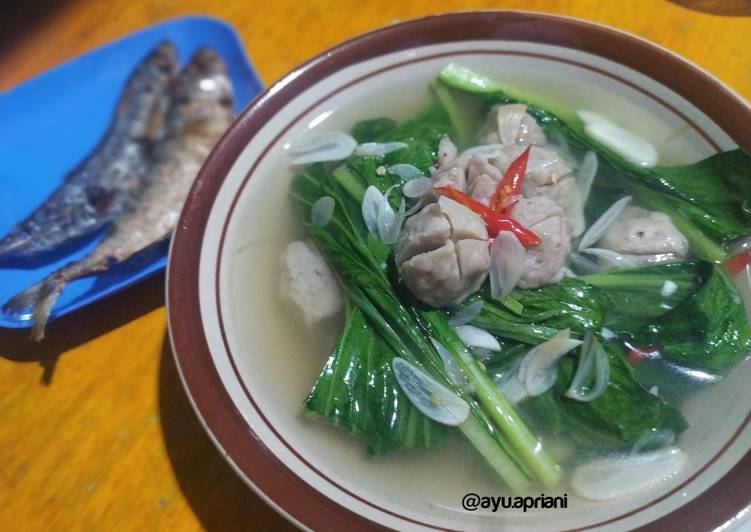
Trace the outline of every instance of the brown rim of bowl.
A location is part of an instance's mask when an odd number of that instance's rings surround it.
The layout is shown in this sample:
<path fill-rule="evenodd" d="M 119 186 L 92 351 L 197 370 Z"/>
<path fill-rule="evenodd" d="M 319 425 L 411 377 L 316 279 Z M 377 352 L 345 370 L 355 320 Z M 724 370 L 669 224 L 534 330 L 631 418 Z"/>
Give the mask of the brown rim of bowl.
<path fill-rule="evenodd" d="M 168 268 L 167 298 L 169 326 L 176 363 L 194 408 L 220 450 L 253 488 L 294 521 L 312 528 L 381 527 L 375 523 L 339 505 L 301 479 L 259 441 L 233 404 L 212 363 L 199 309 L 199 257 L 204 233 L 213 202 L 227 173 L 240 153 L 261 127 L 295 95 L 344 67 L 385 54 L 420 46 L 471 40 L 529 41 L 575 49 L 603 57 L 638 71 L 670 88 L 707 114 L 741 147 L 751 151 L 751 109 L 723 84 L 676 55 L 639 38 L 605 26 L 560 16 L 523 12 L 482 11 L 436 15 L 388 26 L 354 38 L 323 52 L 297 68 L 255 98 L 221 139 L 202 168 L 186 202 L 172 243 Z M 699 529 L 713 528 L 726 522 L 751 502 L 751 495 L 743 489 L 751 472 L 751 453 L 747 453 L 721 480 L 679 509 L 649 524 L 649 528 L 662 529 L 677 526 Z"/>

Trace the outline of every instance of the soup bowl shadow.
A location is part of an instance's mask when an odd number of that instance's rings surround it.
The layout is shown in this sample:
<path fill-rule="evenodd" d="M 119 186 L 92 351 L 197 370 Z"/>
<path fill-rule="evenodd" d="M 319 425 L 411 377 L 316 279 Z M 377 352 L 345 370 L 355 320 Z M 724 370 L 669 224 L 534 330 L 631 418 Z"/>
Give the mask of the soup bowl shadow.
<path fill-rule="evenodd" d="M 251 531 L 290 531 L 295 529 L 291 524 L 273 510 L 238 477 L 210 440 L 192 408 L 180 381 L 168 337 L 165 333 L 162 349 L 158 380 L 158 401 L 161 427 L 165 446 L 173 470 L 181 490 L 203 528 L 208 531 L 246 530 Z"/>

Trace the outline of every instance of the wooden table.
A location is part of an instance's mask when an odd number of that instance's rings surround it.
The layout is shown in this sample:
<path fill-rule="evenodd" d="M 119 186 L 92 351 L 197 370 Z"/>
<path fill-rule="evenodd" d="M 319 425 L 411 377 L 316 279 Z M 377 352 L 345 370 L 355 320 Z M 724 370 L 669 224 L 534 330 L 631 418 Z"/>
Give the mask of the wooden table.
<path fill-rule="evenodd" d="M 204 433 L 191 408 L 177 375 L 165 329 L 162 278 L 155 279 L 51 324 L 47 340 L 39 346 L 28 343 L 24 334 L 0 329 L 0 530 L 194 530 L 278 530 L 292 528 L 236 477 Z M 751 99 L 751 6 L 747 0 L 684 0 L 678 3 L 736 13 L 741 16 L 710 15 L 661 0 L 534 0 L 493 2 L 417 0 L 399 2 L 256 0 L 190 1 L 76 0 L 65 2 L 18 1 L 15 8 L 0 8 L 0 89 L 4 89 L 100 44 L 149 24 L 181 14 L 210 13 L 234 24 L 264 82 L 268 84 L 308 57 L 345 38 L 394 21 L 442 11 L 492 7 L 547 11 L 594 20 L 633 32 L 680 53 L 725 81 L 747 99 Z"/>

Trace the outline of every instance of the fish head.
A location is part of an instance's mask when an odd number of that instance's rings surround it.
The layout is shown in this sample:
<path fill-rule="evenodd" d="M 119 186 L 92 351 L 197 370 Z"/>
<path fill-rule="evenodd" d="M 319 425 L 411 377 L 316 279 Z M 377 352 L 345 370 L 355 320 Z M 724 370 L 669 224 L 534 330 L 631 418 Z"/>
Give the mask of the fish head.
<path fill-rule="evenodd" d="M 203 47 L 197 50 L 182 71 L 175 85 L 173 97 L 174 112 L 178 113 L 180 120 L 184 127 L 192 127 L 199 128 L 210 123 L 216 123 L 219 117 L 232 120 L 234 103 L 232 85 L 227 73 L 225 64 L 219 56 L 211 49 Z"/>
<path fill-rule="evenodd" d="M 173 81 L 178 69 L 178 60 L 175 48 L 169 41 L 163 41 L 154 48 L 138 66 L 127 82 L 116 111 L 118 118 L 115 126 L 134 138 L 145 138 L 153 140 L 158 132 L 167 110 L 169 98 L 168 94 L 170 85 Z"/>

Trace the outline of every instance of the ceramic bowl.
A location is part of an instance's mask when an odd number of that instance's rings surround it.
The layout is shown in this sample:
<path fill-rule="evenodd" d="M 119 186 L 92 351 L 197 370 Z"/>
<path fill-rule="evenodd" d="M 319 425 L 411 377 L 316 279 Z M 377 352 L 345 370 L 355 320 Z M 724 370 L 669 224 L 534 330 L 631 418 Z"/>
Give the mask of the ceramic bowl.
<path fill-rule="evenodd" d="M 178 367 L 197 413 L 220 450 L 242 478 L 281 513 L 300 526 L 321 529 L 376 527 L 451 530 L 469 529 L 552 530 L 628 529 L 647 525 L 659 530 L 710 529 L 739 521 L 751 499 L 751 386 L 751 363 L 742 363 L 720 384 L 699 393 L 681 408 L 692 426 L 679 441 L 691 459 L 676 477 L 649 490 L 606 502 L 592 503 L 570 496 L 568 509 L 490 512 L 461 510 L 463 494 L 500 495 L 503 489 L 462 442 L 449 438 L 446 450 L 422 452 L 398 452 L 382 457 L 368 457 L 361 441 L 304 414 L 302 403 L 334 342 L 336 325 L 310 330 L 281 303 L 277 294 L 279 256 L 285 243 L 298 234 L 288 193 L 292 170 L 284 146 L 305 136 L 309 130 L 347 130 L 356 120 L 383 115 L 403 116 L 428 101 L 428 84 L 449 61 L 460 62 L 508 84 L 577 108 L 584 107 L 605 114 L 651 139 L 660 139 L 661 162 L 695 159 L 738 146 L 751 149 L 751 108 L 714 77 L 670 52 L 634 36 L 607 27 L 564 17 L 518 12 L 469 12 L 434 16 L 389 26 L 340 44 L 290 72 L 253 101 L 218 144 L 199 175 L 185 207 L 172 245 L 168 274 L 169 323 Z"/>

